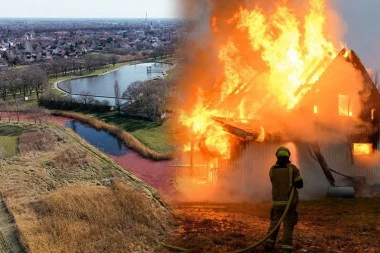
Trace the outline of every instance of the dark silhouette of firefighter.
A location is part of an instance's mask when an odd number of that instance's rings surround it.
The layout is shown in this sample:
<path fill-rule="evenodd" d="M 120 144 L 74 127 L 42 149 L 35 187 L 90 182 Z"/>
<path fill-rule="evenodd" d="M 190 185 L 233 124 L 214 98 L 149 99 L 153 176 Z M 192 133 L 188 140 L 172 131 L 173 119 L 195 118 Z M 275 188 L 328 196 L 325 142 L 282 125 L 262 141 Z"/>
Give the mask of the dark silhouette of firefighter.
<path fill-rule="evenodd" d="M 281 242 L 282 253 L 289 253 L 293 251 L 292 240 L 292 236 L 294 227 L 297 223 L 298 219 L 297 206 L 299 199 L 297 189 L 302 188 L 303 186 L 303 181 L 300 175 L 299 169 L 289 160 L 291 154 L 288 148 L 281 146 L 276 152 L 277 161 L 275 165 L 271 167 L 269 174 L 272 187 L 272 206 L 270 218 L 271 221 L 268 233 L 271 232 L 280 220 L 284 212 L 289 200 L 291 203 L 287 213 L 282 222 L 283 226 L 283 234 Z M 264 247 L 266 252 L 272 252 L 274 249 L 276 240 L 280 226 L 279 226 L 265 242 Z M 296 188 L 292 199 L 289 199 L 293 186 Z"/>

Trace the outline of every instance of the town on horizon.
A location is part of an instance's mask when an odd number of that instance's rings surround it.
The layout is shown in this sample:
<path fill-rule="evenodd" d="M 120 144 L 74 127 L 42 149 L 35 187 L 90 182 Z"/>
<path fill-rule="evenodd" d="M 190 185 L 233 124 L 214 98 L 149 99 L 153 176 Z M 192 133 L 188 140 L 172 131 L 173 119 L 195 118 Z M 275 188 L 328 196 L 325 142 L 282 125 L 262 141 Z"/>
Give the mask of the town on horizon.
<path fill-rule="evenodd" d="M 151 56 L 153 52 L 173 51 L 177 46 L 180 39 L 184 34 L 183 24 L 184 20 L 180 19 L 170 18 L 161 19 L 157 18 L 148 18 L 146 14 L 146 18 L 28 18 L 0 18 L 0 65 L 2 69 L 16 65 L 50 61 L 54 59 L 65 58 L 73 58 L 79 60 L 92 52 L 118 55 L 122 58 L 131 59 L 142 58 Z"/>

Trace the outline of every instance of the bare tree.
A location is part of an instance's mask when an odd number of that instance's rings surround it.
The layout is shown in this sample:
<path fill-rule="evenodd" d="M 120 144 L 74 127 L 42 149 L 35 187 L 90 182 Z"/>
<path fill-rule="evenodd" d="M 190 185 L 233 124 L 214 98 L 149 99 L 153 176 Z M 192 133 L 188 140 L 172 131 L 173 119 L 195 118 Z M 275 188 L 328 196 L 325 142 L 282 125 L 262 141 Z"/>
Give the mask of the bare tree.
<path fill-rule="evenodd" d="M 50 71 L 53 73 L 55 78 L 59 77 L 58 76 L 59 71 L 60 67 L 60 62 L 57 60 L 53 60 L 49 67 Z"/>
<path fill-rule="evenodd" d="M 127 101 L 127 103 L 125 106 L 127 113 L 132 114 L 136 113 L 141 114 L 146 117 L 152 120 L 160 120 L 165 113 L 165 108 L 168 95 L 169 91 L 167 81 L 163 79 L 159 79 L 159 80 L 139 82 L 132 83 L 123 94 Z"/>
<path fill-rule="evenodd" d="M 5 111 L 6 111 L 7 105 L 6 101 L 4 101 L 0 100 L 0 120 L 2 120 L 2 112 Z"/>
<path fill-rule="evenodd" d="M 119 57 L 118 56 L 113 54 L 110 58 L 111 62 L 113 65 L 114 67 L 118 61 Z"/>
<path fill-rule="evenodd" d="M 8 93 L 12 94 L 14 99 L 15 100 L 16 100 L 16 96 L 18 92 L 20 84 L 22 81 L 19 70 L 15 69 L 11 69 L 7 74 L 8 82 Z"/>
<path fill-rule="evenodd" d="M 34 88 L 33 86 L 34 80 L 34 74 L 30 68 L 30 67 L 23 69 L 20 71 L 21 81 L 19 84 L 18 88 L 21 94 L 23 94 L 23 97 L 26 97 L 28 92 L 30 92 L 31 93 Z"/>
<path fill-rule="evenodd" d="M 80 99 L 78 99 L 86 105 L 92 104 L 93 103 L 95 99 L 93 97 L 90 93 L 89 91 L 84 91 L 86 92 L 81 92 L 80 95 Z"/>
<path fill-rule="evenodd" d="M 16 99 L 15 102 L 14 106 L 17 119 L 17 122 L 19 122 L 20 118 L 21 110 L 23 105 L 22 100 L 18 99 Z"/>
<path fill-rule="evenodd" d="M 40 125 L 41 125 L 45 118 L 45 121 L 47 121 L 48 115 L 48 110 L 47 110 L 41 107 L 37 106 L 29 106 L 28 109 L 29 115 L 31 115 L 30 120 L 31 118 L 34 122 L 35 125 L 37 122 L 38 121 Z"/>
<path fill-rule="evenodd" d="M 43 69 L 36 65 L 31 65 L 33 66 L 28 67 L 28 71 L 30 76 L 31 76 L 32 82 L 32 84 L 31 84 L 36 94 L 38 100 L 41 93 L 42 94 L 45 90 L 46 89 L 48 84 L 48 80 L 46 72 Z"/>
<path fill-rule="evenodd" d="M 72 98 L 72 87 L 71 78 L 69 79 L 65 82 L 66 90 L 66 91 L 69 95 L 70 99 Z"/>
<path fill-rule="evenodd" d="M 121 97 L 119 85 L 117 80 L 115 80 L 114 87 L 115 102 L 115 106 L 118 112 L 120 113 L 120 95 Z"/>
<path fill-rule="evenodd" d="M 7 73 L 5 70 L 4 72 L 0 72 L 0 90 L 1 96 L 4 102 L 6 99 L 9 88 L 9 79 L 7 75 L 5 74 Z"/>

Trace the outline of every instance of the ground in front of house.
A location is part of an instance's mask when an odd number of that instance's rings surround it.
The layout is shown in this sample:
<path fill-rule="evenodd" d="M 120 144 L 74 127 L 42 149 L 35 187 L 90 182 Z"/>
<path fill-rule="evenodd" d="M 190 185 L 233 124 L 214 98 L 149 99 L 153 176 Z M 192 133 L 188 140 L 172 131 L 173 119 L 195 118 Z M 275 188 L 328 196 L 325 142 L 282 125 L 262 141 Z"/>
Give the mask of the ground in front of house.
<path fill-rule="evenodd" d="M 298 206 L 299 221 L 294 231 L 294 252 L 311 252 L 316 253 L 337 252 L 359 252 L 380 252 L 380 197 L 373 198 L 337 199 L 326 198 L 321 200 L 303 201 Z M 165 243 L 179 247 L 189 249 L 193 252 L 233 252 L 247 247 L 262 239 L 266 234 L 269 222 L 270 203 L 242 203 L 236 204 L 190 203 L 175 203 L 173 208 L 176 215 L 177 229 L 172 231 Z M 264 252 L 262 246 L 250 252 Z M 277 243 L 275 252 L 281 252 L 279 241 Z M 162 248 L 160 252 L 172 252 Z M 281 239 L 281 230 L 278 238 Z"/>

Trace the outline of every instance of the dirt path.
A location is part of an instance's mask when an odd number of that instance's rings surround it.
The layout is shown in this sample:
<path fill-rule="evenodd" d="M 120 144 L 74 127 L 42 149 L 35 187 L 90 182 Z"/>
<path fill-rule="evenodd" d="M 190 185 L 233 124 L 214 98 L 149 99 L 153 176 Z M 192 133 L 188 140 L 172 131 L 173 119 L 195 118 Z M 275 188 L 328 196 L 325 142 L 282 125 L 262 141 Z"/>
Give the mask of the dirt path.
<path fill-rule="evenodd" d="M 17 228 L 12 216 L 11 216 L 6 207 L 2 198 L 0 198 L 0 253 L 20 253 L 25 252 L 24 248 L 21 246 L 18 233 Z"/>

